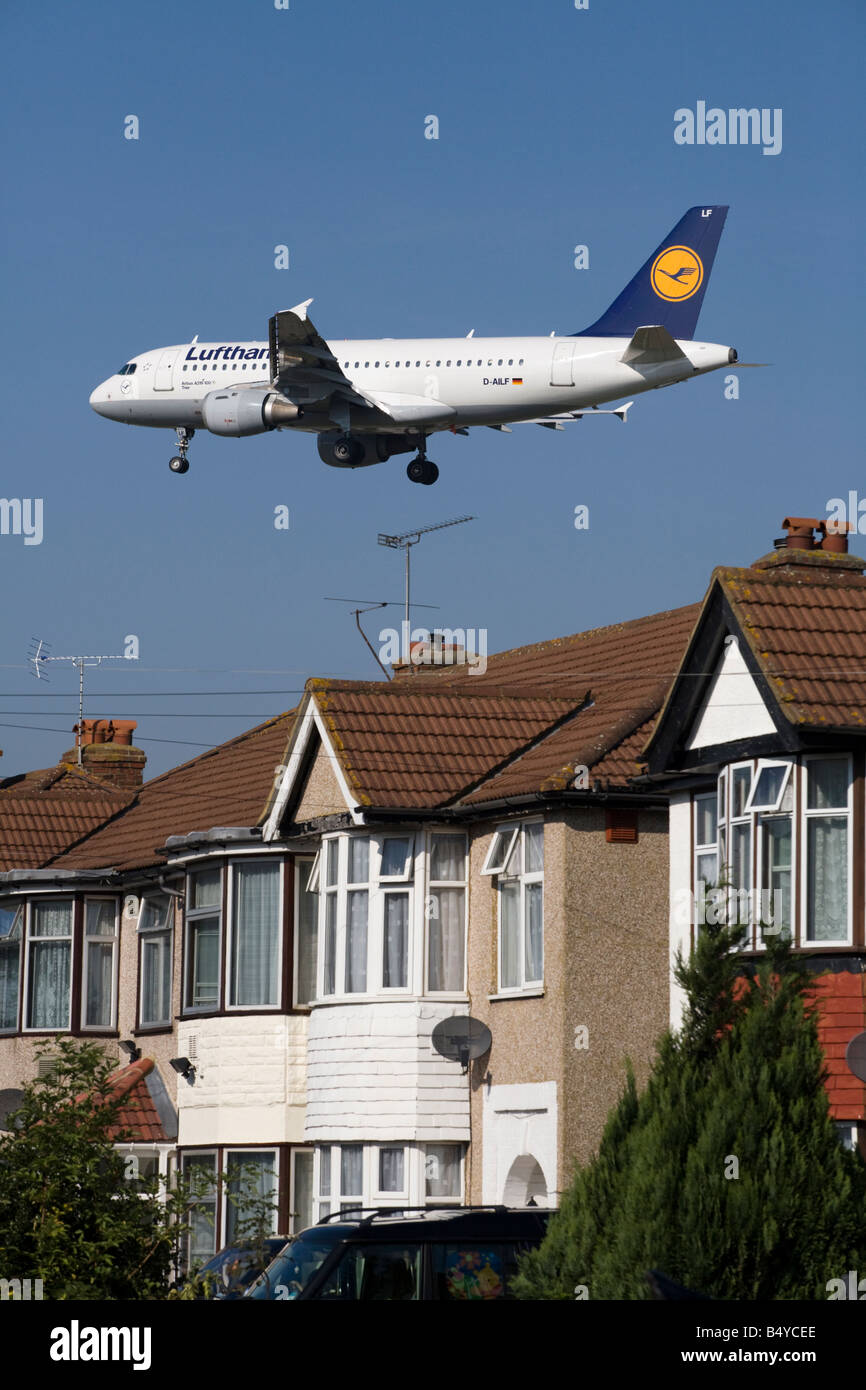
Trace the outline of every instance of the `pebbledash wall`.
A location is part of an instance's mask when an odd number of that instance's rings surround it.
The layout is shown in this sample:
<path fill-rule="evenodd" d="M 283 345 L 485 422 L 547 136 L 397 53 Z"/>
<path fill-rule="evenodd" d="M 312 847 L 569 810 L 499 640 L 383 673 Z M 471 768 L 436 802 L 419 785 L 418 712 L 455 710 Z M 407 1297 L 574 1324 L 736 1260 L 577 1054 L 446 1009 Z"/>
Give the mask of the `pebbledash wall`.
<path fill-rule="evenodd" d="M 597 805 L 547 816 L 544 831 L 544 968 L 542 985 L 517 995 L 497 990 L 498 901 L 495 881 L 479 874 L 492 837 L 489 826 L 473 843 L 469 943 L 469 983 L 472 1014 L 489 1024 L 494 1041 L 490 1054 L 472 1069 L 472 1156 L 467 1195 L 471 1201 L 554 1204 L 571 1179 L 575 1162 L 585 1163 L 596 1149 L 607 1115 L 623 1089 L 629 1057 L 641 1084 L 648 1074 L 656 1043 L 667 1022 L 668 966 L 666 946 L 656 927 L 666 917 L 668 864 L 665 812 L 646 807 L 634 811 L 636 840 L 623 842 L 608 839 L 605 810 Z"/>

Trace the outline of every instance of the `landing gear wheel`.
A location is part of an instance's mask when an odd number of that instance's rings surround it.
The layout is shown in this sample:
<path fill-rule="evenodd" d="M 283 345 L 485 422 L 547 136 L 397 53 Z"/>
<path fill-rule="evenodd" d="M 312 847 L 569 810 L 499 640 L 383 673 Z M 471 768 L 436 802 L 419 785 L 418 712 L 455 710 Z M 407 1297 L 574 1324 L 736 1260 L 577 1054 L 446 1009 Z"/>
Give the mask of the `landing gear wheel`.
<path fill-rule="evenodd" d="M 180 426 L 175 428 L 179 453 L 170 460 L 169 466 L 172 471 L 179 474 L 186 473 L 189 468 L 187 453 L 189 444 L 195 433 L 194 429 Z"/>
<path fill-rule="evenodd" d="M 407 466 L 406 472 L 409 479 L 413 482 L 428 485 L 435 483 L 439 476 L 439 470 L 436 464 L 431 461 L 423 454 L 418 454 Z"/>

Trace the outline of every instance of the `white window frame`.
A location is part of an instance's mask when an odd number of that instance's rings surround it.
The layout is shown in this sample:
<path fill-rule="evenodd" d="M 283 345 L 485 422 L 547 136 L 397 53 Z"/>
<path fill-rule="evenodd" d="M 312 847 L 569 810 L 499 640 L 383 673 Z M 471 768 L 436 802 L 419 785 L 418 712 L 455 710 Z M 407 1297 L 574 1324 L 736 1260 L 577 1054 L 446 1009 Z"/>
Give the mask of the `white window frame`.
<path fill-rule="evenodd" d="M 136 937 L 138 948 L 138 985 L 139 991 L 138 1014 L 139 1027 L 143 1029 L 158 1029 L 172 1026 L 172 1016 L 174 980 L 174 937 L 175 899 L 170 895 L 162 893 L 142 894 L 136 926 Z M 144 946 L 158 939 L 161 950 L 167 951 L 169 962 L 169 983 L 168 1016 L 164 1021 L 144 1020 L 144 991 L 145 981 Z M 163 898 L 167 901 L 165 919 L 158 925 L 142 927 L 146 905 Z"/>
<path fill-rule="evenodd" d="M 756 880 L 755 847 L 755 820 L 750 808 L 751 799 L 757 783 L 757 771 L 753 760 L 745 760 L 727 766 L 728 782 L 725 792 L 725 816 L 720 815 L 720 805 L 717 799 L 717 854 L 718 876 L 725 878 L 726 922 L 734 926 L 734 916 L 731 905 L 733 899 L 736 903 L 736 915 L 739 919 L 739 892 L 746 890 L 747 920 L 738 924 L 742 927 L 742 935 L 734 950 L 752 946 L 754 921 L 752 888 Z M 748 882 L 744 885 L 737 885 L 727 881 L 733 865 L 733 848 L 736 831 L 745 829 L 748 854 Z M 735 774 L 746 771 L 750 777 L 742 811 L 734 815 L 734 788 Z"/>
<path fill-rule="evenodd" d="M 183 930 L 183 970 L 181 1012 L 183 1016 L 220 1012 L 223 1000 L 223 947 L 224 865 L 212 865 L 189 869 L 187 874 Z M 191 925 L 198 921 L 210 917 L 217 917 L 218 966 L 216 999 L 212 1002 L 196 1004 L 188 1002 L 192 992 L 191 987 L 195 977 L 195 951 L 191 949 Z M 196 908 L 190 906 L 193 900 L 193 881 L 198 874 L 214 873 L 219 875 L 219 900 L 215 906 Z"/>
<path fill-rule="evenodd" d="M 456 994 L 465 995 L 467 988 L 468 956 L 469 853 L 469 838 L 465 831 L 452 827 L 444 826 L 430 829 L 427 836 L 426 851 L 426 865 L 427 871 L 425 905 L 423 973 L 423 991 L 434 998 L 452 998 Z M 432 900 L 434 890 L 463 889 L 463 977 L 459 989 L 433 990 L 430 986 L 430 919 L 426 914 L 426 903 Z M 462 835 L 464 839 L 464 875 L 462 879 L 446 880 L 432 878 L 432 853 L 434 835 Z"/>
<path fill-rule="evenodd" d="M 496 871 L 499 879 L 497 886 L 497 987 L 499 996 L 512 997 L 527 993 L 536 994 L 543 988 L 544 980 L 544 871 L 526 871 L 525 866 L 525 829 L 532 825 L 541 825 L 543 842 L 544 818 L 534 819 L 518 822 L 519 839 L 513 841 L 504 861 L 504 867 Z M 516 880 L 519 884 L 519 938 L 518 949 L 521 982 L 517 985 L 503 985 L 502 980 L 502 963 L 503 941 L 502 885 L 503 879 Z M 527 980 L 525 976 L 526 928 L 526 886 L 540 881 L 542 888 L 542 904 L 541 975 L 538 980 Z M 515 853 L 519 856 L 519 872 L 512 874 L 507 873 L 508 866 L 512 864 Z"/>
<path fill-rule="evenodd" d="M 784 759 L 759 759 L 753 770 L 752 781 L 746 805 L 744 814 L 757 813 L 773 814 L 779 812 L 791 775 L 792 761 Z M 779 791 L 774 801 L 759 804 L 755 801 L 755 797 L 762 772 L 768 768 L 783 767 L 784 773 Z"/>
<path fill-rule="evenodd" d="M 224 867 L 228 872 L 228 879 L 226 903 L 227 935 L 225 957 L 221 956 L 221 974 L 224 968 L 225 978 L 222 982 L 224 1007 L 227 1013 L 258 1013 L 279 1012 L 282 1007 L 283 952 L 284 946 L 284 883 L 283 860 L 273 857 L 246 857 L 231 859 Z M 257 1003 L 231 1004 L 233 981 L 235 935 L 235 878 L 237 869 L 252 866 L 266 866 L 276 871 L 278 888 L 277 903 L 277 961 L 275 970 L 276 1002 L 271 1004 Z"/>
<path fill-rule="evenodd" d="M 414 833 L 374 832 L 366 828 L 357 832 L 342 831 L 324 838 L 319 852 L 318 879 L 319 905 L 317 979 L 317 1001 L 339 999 L 353 1002 L 372 998 L 410 996 L 413 992 L 416 967 L 416 945 L 419 935 L 417 916 L 420 895 L 416 890 L 421 860 L 420 837 Z M 384 986 L 385 900 L 389 895 L 408 893 L 406 984 Z M 348 924 L 348 894 L 353 891 L 367 892 L 366 982 L 364 990 L 346 991 Z M 410 847 L 401 876 L 380 876 L 384 839 L 409 839 Z M 350 841 L 365 838 L 369 843 L 368 880 L 349 884 L 348 877 Z M 326 956 L 328 940 L 327 924 L 329 900 L 335 900 L 334 957 L 334 990 L 326 992 Z M 335 844 L 337 857 L 336 885 L 328 885 L 326 870 L 329 844 Z"/>
<path fill-rule="evenodd" d="M 511 825 L 502 825 L 497 827 L 492 838 L 481 871 L 482 876 L 493 876 L 506 872 L 509 863 L 514 850 L 516 838 L 521 827 L 519 822 Z M 505 845 L 507 839 L 507 848 L 501 859 L 497 855 L 494 863 L 494 852 L 501 845 Z"/>
<path fill-rule="evenodd" d="M 222 1231 L 220 1227 L 221 1211 L 220 1174 L 221 1170 L 219 1149 L 215 1147 L 211 1148 L 185 1150 L 180 1157 L 180 1172 L 182 1177 L 186 1178 L 189 1167 L 194 1167 L 198 1160 L 213 1158 L 213 1195 L 204 1197 L 200 1195 L 191 1199 L 191 1209 L 200 1206 L 207 1206 L 213 1212 L 212 1235 L 213 1249 L 203 1258 L 202 1263 L 206 1263 L 221 1247 Z M 192 1232 L 189 1228 L 184 1239 L 185 1264 L 188 1271 L 192 1264 L 191 1249 Z"/>
<path fill-rule="evenodd" d="M 75 903 L 73 898 L 47 897 L 30 900 L 27 904 L 24 955 L 25 960 L 23 1002 L 23 1033 L 67 1032 L 71 1030 L 72 1020 L 72 997 L 74 981 L 75 954 L 74 947 Z M 69 983 L 66 1019 L 65 1023 L 57 1027 L 46 1027 L 42 1025 L 33 1025 L 29 1022 L 30 1014 L 31 943 L 45 941 L 66 941 L 69 945 Z M 33 908 L 39 906 L 46 906 L 60 901 L 70 908 L 70 924 L 68 937 L 34 937 L 32 933 L 34 917 Z"/>
<path fill-rule="evenodd" d="M 294 1146 L 290 1153 L 290 1178 L 288 1234 L 293 1235 L 314 1224 L 317 1200 L 315 1183 L 316 1175 L 315 1150 L 313 1146 Z M 297 1158 L 302 1155 L 309 1155 L 311 1161 L 310 1176 L 310 1209 L 307 1219 L 296 1211 L 297 1201 Z"/>
<path fill-rule="evenodd" d="M 853 783 L 851 754 L 846 752 L 825 752 L 805 756 L 802 761 L 803 775 L 801 798 L 801 818 L 802 828 L 800 850 L 800 945 L 805 948 L 817 949 L 852 945 L 853 939 Z M 809 868 L 809 843 L 808 826 L 810 820 L 844 815 L 847 820 L 847 904 L 846 919 L 847 929 L 845 938 L 823 939 L 812 939 L 808 937 Z M 808 809 L 810 765 L 816 762 L 845 759 L 847 766 L 847 792 L 845 808 Z"/>
<path fill-rule="evenodd" d="M 465 1181 L 466 1143 L 443 1141 L 439 1143 L 429 1143 L 422 1148 L 422 1172 L 421 1176 L 424 1205 L 428 1207 L 451 1207 L 464 1204 Z M 457 1191 L 450 1195 L 433 1196 L 428 1194 L 426 1186 L 427 1181 L 426 1166 L 428 1158 L 433 1156 L 430 1151 L 435 1148 L 451 1148 L 458 1151 L 458 1182 Z"/>
<path fill-rule="evenodd" d="M 116 898 L 105 895 L 86 895 L 83 900 L 81 935 L 82 948 L 80 999 L 80 1027 L 82 1032 L 103 1032 L 115 1030 L 117 1021 L 118 974 L 119 952 L 119 903 Z M 87 1024 L 86 1018 L 90 952 L 88 944 L 92 941 L 98 944 L 111 944 L 111 995 L 109 1003 L 109 1023 Z M 114 908 L 114 930 L 112 937 L 87 937 L 87 909 L 90 902 L 110 902 Z"/>
<path fill-rule="evenodd" d="M 390 832 L 381 834 L 375 837 L 378 842 L 379 863 L 378 884 L 394 885 L 412 882 L 415 854 L 415 836 L 413 832 L 403 834 Z M 404 863 L 403 871 L 398 874 L 384 875 L 381 871 L 381 866 L 384 860 L 384 842 L 391 839 L 408 841 L 408 848 Z"/>

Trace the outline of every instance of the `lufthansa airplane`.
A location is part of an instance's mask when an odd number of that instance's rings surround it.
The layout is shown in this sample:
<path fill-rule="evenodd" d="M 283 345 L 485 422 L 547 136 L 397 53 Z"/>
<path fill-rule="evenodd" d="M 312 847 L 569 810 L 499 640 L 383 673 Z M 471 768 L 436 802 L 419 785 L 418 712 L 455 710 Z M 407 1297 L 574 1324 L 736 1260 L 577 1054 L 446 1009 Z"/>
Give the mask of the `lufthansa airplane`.
<path fill-rule="evenodd" d="M 187 472 L 189 443 L 198 427 L 234 439 L 282 428 L 317 434 L 318 454 L 327 465 L 353 468 L 383 462 L 394 454 L 416 452 L 406 471 L 413 483 L 432 484 L 439 470 L 426 454 L 427 437 L 444 430 L 465 435 L 471 426 L 507 430 L 511 423 L 533 423 L 557 430 L 587 414 L 612 414 L 624 421 L 631 403 L 603 412 L 598 406 L 686 380 L 738 361 L 735 348 L 692 340 L 726 215 L 727 206 L 692 207 L 600 318 L 588 328 L 569 336 L 429 339 L 323 340 L 307 314 L 311 299 L 270 319 L 269 342 L 192 343 L 160 348 L 135 357 L 93 391 L 89 404 L 102 416 L 129 424 L 176 429 L 178 453 L 168 465 L 176 473 Z"/>

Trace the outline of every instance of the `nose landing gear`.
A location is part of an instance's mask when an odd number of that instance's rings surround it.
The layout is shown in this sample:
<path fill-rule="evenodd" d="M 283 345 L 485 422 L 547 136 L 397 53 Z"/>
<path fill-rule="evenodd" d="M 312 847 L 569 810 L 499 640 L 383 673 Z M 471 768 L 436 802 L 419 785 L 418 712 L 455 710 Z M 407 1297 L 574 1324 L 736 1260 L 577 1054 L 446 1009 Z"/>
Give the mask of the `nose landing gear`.
<path fill-rule="evenodd" d="M 189 467 L 187 453 L 189 444 L 195 433 L 194 429 L 188 429 L 184 427 L 176 427 L 176 433 L 178 445 L 178 455 L 172 458 L 169 463 L 170 470 L 179 474 L 187 473 Z"/>

